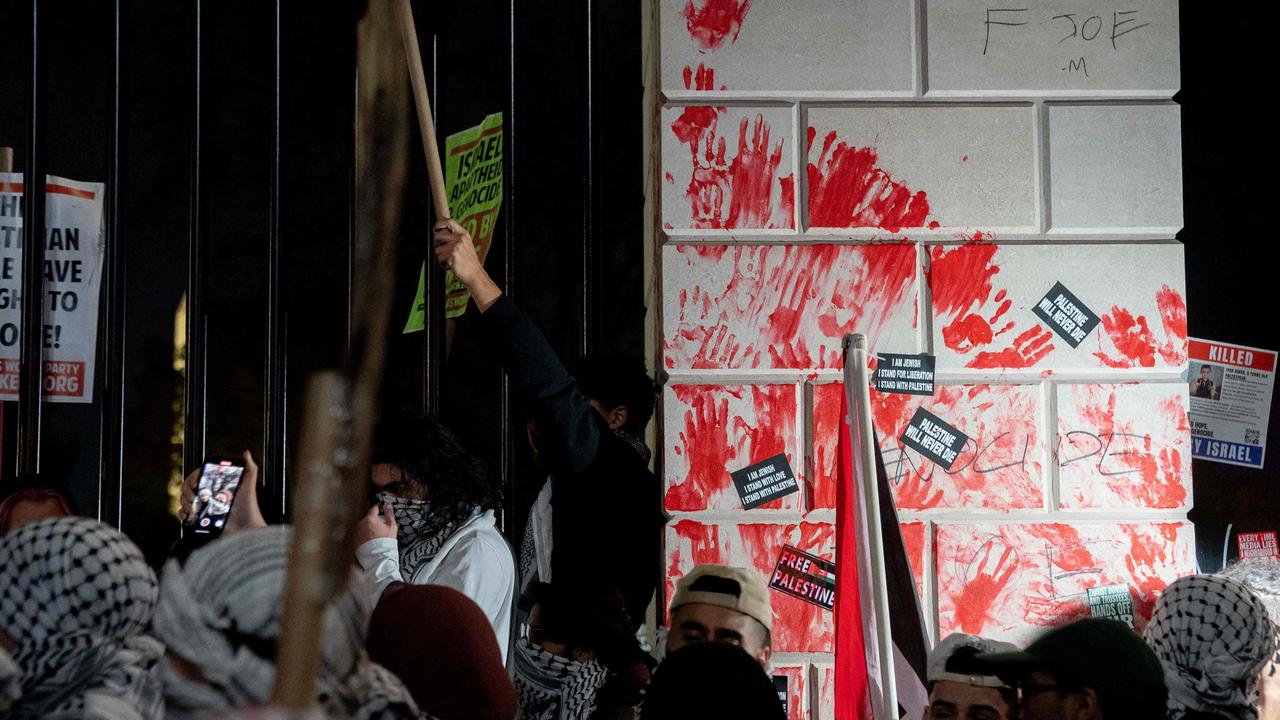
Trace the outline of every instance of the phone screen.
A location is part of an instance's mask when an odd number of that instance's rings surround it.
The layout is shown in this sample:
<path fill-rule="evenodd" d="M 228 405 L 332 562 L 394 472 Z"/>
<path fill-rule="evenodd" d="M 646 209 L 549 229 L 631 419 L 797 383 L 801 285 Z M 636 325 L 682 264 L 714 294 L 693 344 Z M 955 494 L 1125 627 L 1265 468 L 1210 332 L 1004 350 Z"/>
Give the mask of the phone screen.
<path fill-rule="evenodd" d="M 244 470 L 243 464 L 236 461 L 226 460 L 206 460 L 196 488 L 190 524 L 193 532 L 201 534 L 217 534 L 222 531 L 229 513 Z"/>

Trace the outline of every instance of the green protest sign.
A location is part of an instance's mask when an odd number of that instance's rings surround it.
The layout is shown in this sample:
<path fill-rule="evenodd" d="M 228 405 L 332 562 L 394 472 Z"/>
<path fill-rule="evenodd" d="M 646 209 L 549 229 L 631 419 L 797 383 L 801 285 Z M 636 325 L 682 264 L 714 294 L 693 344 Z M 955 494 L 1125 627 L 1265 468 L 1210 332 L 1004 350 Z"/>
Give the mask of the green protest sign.
<path fill-rule="evenodd" d="M 503 196 L 503 118 L 500 112 L 486 117 L 479 125 L 448 136 L 445 142 L 444 168 L 446 189 L 452 217 L 469 232 L 482 262 L 487 255 Z M 445 271 L 445 318 L 458 318 L 465 312 L 469 299 L 466 289 L 453 275 L 451 271 Z M 410 314 L 403 332 L 408 333 L 423 330 L 425 325 L 425 270 L 424 266 Z"/>

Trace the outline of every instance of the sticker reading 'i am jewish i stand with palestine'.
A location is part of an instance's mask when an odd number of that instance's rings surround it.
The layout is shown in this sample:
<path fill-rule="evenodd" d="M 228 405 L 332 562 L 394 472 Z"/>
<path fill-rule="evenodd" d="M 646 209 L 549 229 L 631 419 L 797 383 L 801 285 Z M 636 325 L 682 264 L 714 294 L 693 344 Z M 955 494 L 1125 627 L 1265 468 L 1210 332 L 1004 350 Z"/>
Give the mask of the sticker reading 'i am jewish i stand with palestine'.
<path fill-rule="evenodd" d="M 798 483 L 785 454 L 779 454 L 730 473 L 743 505 L 744 509 L 748 510 L 798 491 Z"/>
<path fill-rule="evenodd" d="M 945 470 L 950 470 L 960 452 L 969 440 L 968 436 L 950 425 L 934 414 L 922 408 L 918 408 L 899 440 L 906 445 L 918 451 Z"/>
<path fill-rule="evenodd" d="M 930 396 L 934 395 L 935 367 L 935 357 L 927 354 L 911 355 L 879 353 L 874 378 L 875 388 L 878 392 L 908 394 Z"/>
<path fill-rule="evenodd" d="M 1056 282 L 1052 288 L 1037 304 L 1032 310 L 1053 330 L 1075 349 L 1088 335 L 1100 322 L 1099 316 L 1086 306 L 1060 282 Z"/>

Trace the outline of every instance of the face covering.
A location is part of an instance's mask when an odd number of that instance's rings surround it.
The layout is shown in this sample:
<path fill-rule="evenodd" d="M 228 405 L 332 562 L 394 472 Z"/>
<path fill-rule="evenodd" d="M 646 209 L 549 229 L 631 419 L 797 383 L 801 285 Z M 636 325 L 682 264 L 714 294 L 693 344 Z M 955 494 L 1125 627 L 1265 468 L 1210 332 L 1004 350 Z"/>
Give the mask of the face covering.
<path fill-rule="evenodd" d="M 408 499 L 380 492 L 379 501 L 390 505 L 397 524 L 397 541 L 400 554 L 401 571 L 405 577 L 412 577 L 418 568 L 434 559 L 445 542 L 457 528 L 458 524 L 449 523 L 439 518 L 433 510 L 429 500 Z"/>
<path fill-rule="evenodd" d="M 516 643 L 514 662 L 514 679 L 519 694 L 522 720 L 585 720 L 595 709 L 596 694 L 607 680 L 608 672 L 596 659 L 586 663 L 557 656 L 524 637 Z"/>

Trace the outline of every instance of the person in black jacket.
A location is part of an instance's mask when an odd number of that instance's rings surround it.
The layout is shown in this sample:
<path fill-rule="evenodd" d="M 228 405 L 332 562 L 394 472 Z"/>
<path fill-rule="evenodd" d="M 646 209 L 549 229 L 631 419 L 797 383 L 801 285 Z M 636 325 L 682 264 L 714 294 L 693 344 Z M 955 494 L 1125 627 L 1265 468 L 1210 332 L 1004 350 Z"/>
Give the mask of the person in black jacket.
<path fill-rule="evenodd" d="M 477 256 L 470 235 L 452 219 L 436 224 L 434 238 L 436 256 L 467 288 L 482 316 L 483 327 L 531 415 L 530 439 L 551 477 L 533 508 L 521 552 L 520 577 L 522 587 L 534 580 L 575 585 L 585 583 L 614 589 L 621 594 L 634 625 L 640 625 L 657 585 L 660 569 L 661 529 L 664 523 L 659 480 L 648 467 L 648 450 L 639 438 L 653 413 L 655 388 L 640 362 L 592 363 L 577 381 L 570 375 L 534 323 L 507 298 L 487 274 Z"/>

